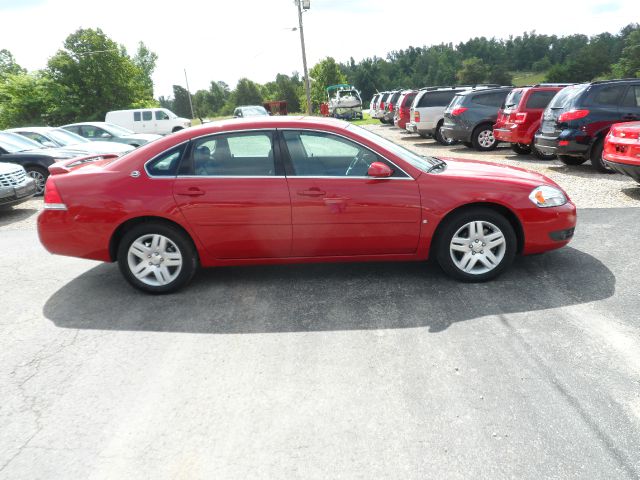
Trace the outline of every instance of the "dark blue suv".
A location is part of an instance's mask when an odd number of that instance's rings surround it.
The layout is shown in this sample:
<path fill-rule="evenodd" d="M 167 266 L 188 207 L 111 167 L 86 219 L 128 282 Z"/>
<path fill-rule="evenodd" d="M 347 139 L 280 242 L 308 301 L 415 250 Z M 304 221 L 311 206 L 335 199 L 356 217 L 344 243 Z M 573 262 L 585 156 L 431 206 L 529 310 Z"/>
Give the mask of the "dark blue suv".
<path fill-rule="evenodd" d="M 640 78 L 634 79 L 599 81 L 566 87 L 555 96 L 548 106 L 543 115 L 541 126 L 534 139 L 535 148 L 545 153 L 556 154 L 561 161 L 568 165 L 579 165 L 590 159 L 592 164 L 598 171 L 605 172 L 610 171 L 603 161 L 602 156 L 604 141 L 611 126 L 615 123 L 640 120 Z"/>

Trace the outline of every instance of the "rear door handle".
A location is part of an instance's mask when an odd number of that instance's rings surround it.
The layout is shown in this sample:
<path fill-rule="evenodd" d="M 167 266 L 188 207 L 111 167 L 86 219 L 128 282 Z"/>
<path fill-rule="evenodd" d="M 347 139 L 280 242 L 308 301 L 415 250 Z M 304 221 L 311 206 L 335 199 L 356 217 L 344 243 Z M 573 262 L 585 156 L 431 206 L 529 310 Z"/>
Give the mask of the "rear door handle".
<path fill-rule="evenodd" d="M 191 187 L 182 190 L 178 190 L 176 193 L 177 195 L 188 196 L 192 196 L 192 197 L 204 195 L 205 193 L 206 192 L 197 187 Z"/>
<path fill-rule="evenodd" d="M 298 195 L 304 196 L 317 197 L 318 197 L 326 195 L 326 192 L 321 190 L 317 188 L 310 188 L 312 189 L 298 191 Z"/>

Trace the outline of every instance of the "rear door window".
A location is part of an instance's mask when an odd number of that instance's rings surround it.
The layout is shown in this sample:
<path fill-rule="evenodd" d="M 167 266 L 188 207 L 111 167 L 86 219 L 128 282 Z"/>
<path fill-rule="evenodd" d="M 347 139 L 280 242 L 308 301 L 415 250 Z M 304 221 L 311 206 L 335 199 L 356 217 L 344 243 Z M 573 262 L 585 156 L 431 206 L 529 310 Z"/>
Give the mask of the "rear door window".
<path fill-rule="evenodd" d="M 420 101 L 419 107 L 444 107 L 448 105 L 458 91 L 444 91 L 426 92 L 423 96 Z"/>
<path fill-rule="evenodd" d="M 587 98 L 585 104 L 591 106 L 615 107 L 619 105 L 627 87 L 623 85 L 608 85 L 597 88 L 592 88 L 592 89 Z"/>
<path fill-rule="evenodd" d="M 142 114 L 143 121 L 151 121 L 152 119 L 152 112 L 150 111 L 143 111 Z"/>
<path fill-rule="evenodd" d="M 141 112 L 137 111 L 133 113 L 134 117 L 134 121 L 141 121 Z"/>
<path fill-rule="evenodd" d="M 545 109 L 550 102 L 555 96 L 558 93 L 555 91 L 535 91 L 531 93 L 527 101 L 526 106 L 527 109 Z"/>
<path fill-rule="evenodd" d="M 625 107 L 636 108 L 640 108 L 640 85 L 631 85 L 628 89 L 621 104 Z"/>

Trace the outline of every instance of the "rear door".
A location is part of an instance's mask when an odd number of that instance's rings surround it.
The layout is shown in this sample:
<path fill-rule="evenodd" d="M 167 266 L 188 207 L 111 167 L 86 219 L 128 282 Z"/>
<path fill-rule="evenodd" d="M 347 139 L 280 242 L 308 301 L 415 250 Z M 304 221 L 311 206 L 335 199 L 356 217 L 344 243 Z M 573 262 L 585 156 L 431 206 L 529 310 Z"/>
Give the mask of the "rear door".
<path fill-rule="evenodd" d="M 622 122 L 635 121 L 640 120 L 640 81 L 638 84 L 629 86 L 624 96 L 620 110 L 621 118 Z"/>
<path fill-rule="evenodd" d="M 221 259 L 272 258 L 289 256 L 291 248 L 291 207 L 286 178 L 274 152 L 274 131 L 268 130 L 210 135 L 193 140 L 186 158 L 182 165 L 174 186 L 174 196 L 178 206 L 193 230 L 212 256 Z"/>
<path fill-rule="evenodd" d="M 282 130 L 284 157 L 287 164 L 287 178 L 292 204 L 292 256 L 305 257 L 371 255 L 388 254 L 410 254 L 416 251 L 419 239 L 420 221 L 420 195 L 417 182 L 403 171 L 374 152 L 344 137 L 332 133 L 301 130 Z M 367 176 L 368 166 L 375 161 L 384 161 L 394 170 L 394 176 L 383 179 L 373 179 Z"/>

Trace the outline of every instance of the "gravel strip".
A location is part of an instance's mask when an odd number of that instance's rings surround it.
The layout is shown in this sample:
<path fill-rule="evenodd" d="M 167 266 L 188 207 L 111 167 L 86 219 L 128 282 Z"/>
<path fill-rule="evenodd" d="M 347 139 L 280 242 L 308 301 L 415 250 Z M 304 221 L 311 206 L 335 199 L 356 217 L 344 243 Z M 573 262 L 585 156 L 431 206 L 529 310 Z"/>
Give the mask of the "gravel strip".
<path fill-rule="evenodd" d="M 488 152 L 479 152 L 459 144 L 447 147 L 438 144 L 435 140 L 422 138 L 416 134 L 411 134 L 398 128 L 380 124 L 381 125 L 365 125 L 364 127 L 419 154 L 440 157 L 448 157 L 486 161 L 523 168 L 544 174 L 559 184 L 569 195 L 578 208 L 640 207 L 640 186 L 629 177 L 618 174 L 604 174 L 596 172 L 589 162 L 579 166 L 566 166 L 558 160 L 545 161 L 539 160 L 532 155 L 516 155 L 507 144 L 502 144 L 498 149 Z"/>

